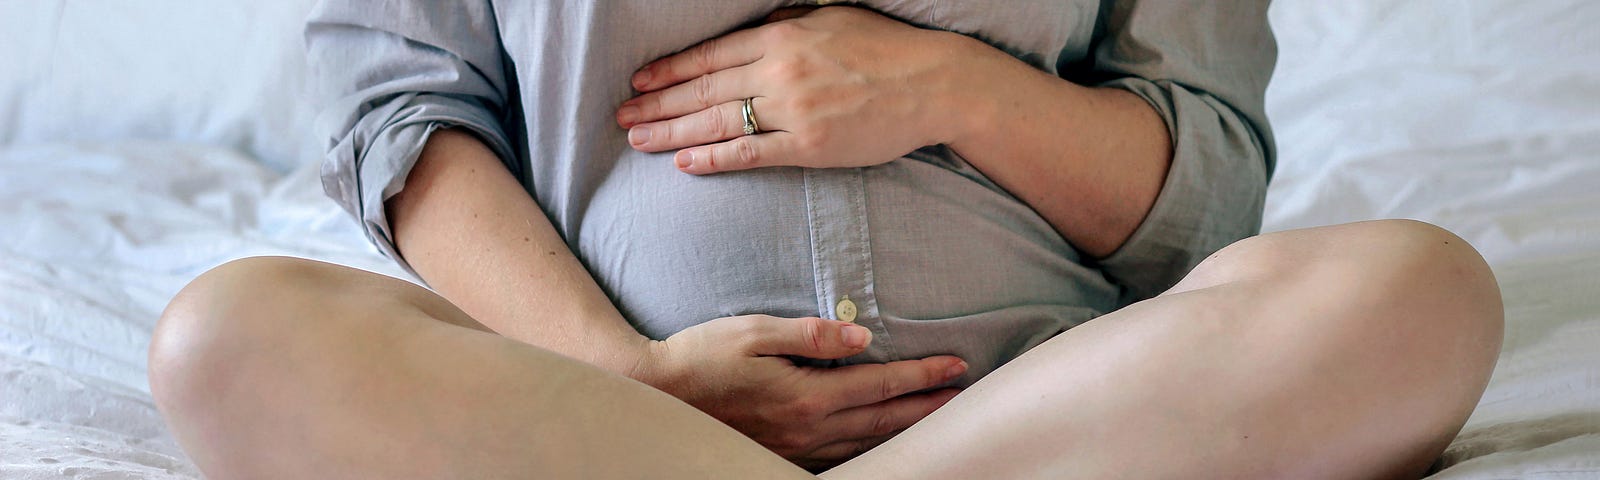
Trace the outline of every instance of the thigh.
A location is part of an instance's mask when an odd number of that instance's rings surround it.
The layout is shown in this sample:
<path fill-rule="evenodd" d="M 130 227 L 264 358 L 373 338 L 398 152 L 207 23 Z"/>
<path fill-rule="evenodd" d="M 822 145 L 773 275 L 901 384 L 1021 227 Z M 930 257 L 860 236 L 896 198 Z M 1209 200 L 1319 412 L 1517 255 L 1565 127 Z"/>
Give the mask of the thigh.
<path fill-rule="evenodd" d="M 1166 294 L 1112 313 L 1065 332 L 992 373 L 902 435 L 823 476 L 835 478 L 1353 478 L 1414 476 L 1423 470 L 1456 433 L 1481 394 L 1498 349 L 1500 325 L 1498 291 L 1480 257 L 1458 237 L 1415 222 L 1379 222 L 1293 231 L 1253 238 L 1220 251 Z"/>
<path fill-rule="evenodd" d="M 441 298 L 410 283 L 334 265 L 293 259 L 252 259 L 226 265 L 200 277 L 175 299 L 158 328 L 151 355 L 152 389 L 182 446 L 208 475 L 223 478 L 704 478 L 710 476 L 809 478 L 803 471 L 712 418 L 655 389 L 562 356 L 493 334 Z"/>

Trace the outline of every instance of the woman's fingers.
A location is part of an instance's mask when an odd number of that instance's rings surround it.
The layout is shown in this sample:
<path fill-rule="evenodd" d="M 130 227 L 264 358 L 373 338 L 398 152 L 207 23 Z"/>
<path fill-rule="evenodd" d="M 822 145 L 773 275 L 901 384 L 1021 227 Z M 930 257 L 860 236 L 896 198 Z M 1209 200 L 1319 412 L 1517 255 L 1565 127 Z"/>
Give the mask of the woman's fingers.
<path fill-rule="evenodd" d="M 917 85 L 951 85 L 944 72 L 959 70 L 966 64 L 943 55 L 930 54 L 926 44 L 933 39 L 916 28 L 868 10 L 844 7 L 777 11 L 770 20 L 781 20 L 714 39 L 645 65 L 631 81 L 641 94 L 618 107 L 615 120 L 629 131 L 629 143 L 641 151 L 660 152 L 681 149 L 673 158 L 681 172 L 704 174 L 773 166 L 801 166 L 815 168 L 864 167 L 890 162 L 922 146 L 948 141 L 951 134 L 927 99 L 949 94 L 943 86 L 927 90 Z M 744 135 L 744 118 L 735 102 L 752 97 L 761 134 Z"/>
<path fill-rule="evenodd" d="M 680 52 L 647 64 L 632 76 L 631 82 L 636 91 L 650 92 L 714 72 L 752 63 L 762 57 L 764 47 L 761 41 L 761 28 L 740 30 L 724 36 L 711 39 Z"/>
<path fill-rule="evenodd" d="M 870 330 L 859 325 L 816 317 L 786 318 L 758 315 L 718 318 L 675 334 L 662 343 L 662 358 L 654 361 L 670 373 L 665 376 L 688 379 L 664 383 L 663 389 L 730 425 L 783 456 L 807 466 L 827 467 L 880 442 L 883 438 L 916 422 L 955 396 L 953 389 L 914 395 L 906 394 L 942 385 L 965 369 L 959 360 L 949 356 L 829 369 L 796 366 L 779 355 L 833 360 L 859 354 L 871 342 Z"/>
<path fill-rule="evenodd" d="M 636 125 L 629 129 L 628 140 L 633 149 L 648 152 L 657 152 L 710 144 L 745 136 L 741 100 L 722 103 L 687 115 L 664 121 Z M 765 130 L 772 130 L 767 123 L 768 118 L 758 118 L 759 126 Z M 759 97 L 752 100 L 754 109 L 768 102 Z"/>
<path fill-rule="evenodd" d="M 795 155 L 796 150 L 792 148 L 793 134 L 779 131 L 752 135 L 743 135 L 724 142 L 688 148 L 678 151 L 674 156 L 674 161 L 679 170 L 687 173 L 699 175 L 774 166 L 795 165 L 804 160 Z"/>
<path fill-rule="evenodd" d="M 726 322 L 740 329 L 736 332 L 746 343 L 747 353 L 756 356 L 796 356 L 817 359 L 837 359 L 860 353 L 870 343 L 872 336 L 869 330 L 858 325 L 815 317 L 795 318 L 783 318 L 760 315 L 736 317 L 737 322 Z"/>
<path fill-rule="evenodd" d="M 813 372 L 813 377 L 824 380 L 827 384 L 817 386 L 818 394 L 828 398 L 836 399 L 837 403 L 830 406 L 829 410 L 840 410 L 877 404 L 909 393 L 945 385 L 966 372 L 967 364 L 959 358 L 946 355 L 913 360 L 907 360 L 878 364 L 860 364 Z"/>
<path fill-rule="evenodd" d="M 807 458 L 821 460 L 828 465 L 832 466 L 849 460 L 893 438 L 892 434 L 879 437 L 838 441 L 819 448 L 807 454 Z M 800 464 L 805 468 L 811 469 L 808 465 Z"/>
<path fill-rule="evenodd" d="M 836 412 L 816 425 L 816 430 L 833 432 L 835 437 L 841 439 L 817 448 L 806 455 L 807 459 L 820 459 L 836 462 L 853 458 L 886 442 L 947 403 L 960 393 L 959 389 L 950 388 L 927 393 L 903 396 L 879 403 Z"/>
<path fill-rule="evenodd" d="M 878 403 L 837 411 L 817 424 L 817 429 L 837 433 L 839 438 L 845 439 L 833 445 L 848 444 L 853 441 L 867 440 L 872 441 L 872 446 L 911 426 L 953 399 L 961 390 L 952 387 L 925 393 L 898 396 Z M 817 451 L 818 455 L 830 447 L 826 446 Z"/>
<path fill-rule="evenodd" d="M 755 85 L 756 69 L 748 64 L 697 76 L 685 82 L 659 91 L 649 92 L 624 102 L 617 110 L 616 120 L 621 127 L 630 128 L 638 124 L 679 117 L 710 108 L 716 105 L 757 95 Z"/>

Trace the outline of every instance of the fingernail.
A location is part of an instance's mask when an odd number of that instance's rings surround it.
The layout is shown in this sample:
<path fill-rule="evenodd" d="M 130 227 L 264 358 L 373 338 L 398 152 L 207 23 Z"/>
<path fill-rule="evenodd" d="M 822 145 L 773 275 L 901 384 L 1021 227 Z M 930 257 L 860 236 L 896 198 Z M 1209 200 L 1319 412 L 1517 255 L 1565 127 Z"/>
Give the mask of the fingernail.
<path fill-rule="evenodd" d="M 639 146 L 648 142 L 651 137 L 651 132 L 649 127 L 635 127 L 629 130 L 628 138 L 630 143 L 635 146 Z"/>
<path fill-rule="evenodd" d="M 946 379 L 957 377 L 965 373 L 968 367 L 965 361 L 956 361 L 958 362 L 947 368 L 946 375 Z"/>
<path fill-rule="evenodd" d="M 631 105 L 623 105 L 618 112 L 618 119 L 623 125 L 631 127 L 633 124 L 637 122 L 640 112 L 638 107 Z"/>
<path fill-rule="evenodd" d="M 636 73 L 632 80 L 632 82 L 636 89 L 642 90 L 647 86 L 653 75 L 650 68 L 646 67 Z"/>
<path fill-rule="evenodd" d="M 673 157 L 676 166 L 681 169 L 689 167 L 692 163 L 694 156 L 698 155 L 698 152 L 692 151 L 681 151 Z"/>
<path fill-rule="evenodd" d="M 852 325 L 841 326 L 841 333 L 844 344 L 849 347 L 854 348 L 860 348 L 866 346 L 870 340 L 872 335 L 870 331 L 863 327 Z"/>

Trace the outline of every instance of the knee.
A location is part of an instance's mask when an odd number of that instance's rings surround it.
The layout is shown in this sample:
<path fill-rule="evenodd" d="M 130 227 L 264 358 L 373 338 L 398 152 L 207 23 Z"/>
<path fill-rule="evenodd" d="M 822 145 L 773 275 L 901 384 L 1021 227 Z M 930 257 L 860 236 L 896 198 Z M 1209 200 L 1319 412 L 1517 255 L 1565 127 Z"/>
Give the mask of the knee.
<path fill-rule="evenodd" d="M 1264 260 L 1244 262 L 1260 284 L 1292 293 L 1287 303 L 1276 305 L 1279 311 L 1320 312 L 1302 319 L 1278 320 L 1350 355 L 1359 355 L 1389 363 L 1394 373 L 1411 372 L 1408 384 L 1434 392 L 1471 411 L 1498 358 L 1503 334 L 1503 309 L 1499 288 L 1487 263 L 1468 242 L 1440 227 L 1413 220 L 1381 220 L 1266 235 L 1239 256 L 1255 255 Z"/>
<path fill-rule="evenodd" d="M 1236 282 L 1254 282 L 1286 288 L 1298 286 L 1321 291 L 1319 297 L 1348 304 L 1362 304 L 1377 309 L 1420 309 L 1440 311 L 1439 321 L 1457 323 L 1439 326 L 1474 331 L 1501 331 L 1503 311 L 1499 289 L 1490 268 L 1478 252 L 1464 240 L 1445 229 L 1423 222 L 1411 220 L 1379 220 L 1267 234 L 1246 239 L 1224 248 L 1201 263 L 1172 290 L 1176 292 Z"/>
<path fill-rule="evenodd" d="M 1487 263 L 1465 240 L 1440 227 L 1418 221 L 1396 220 L 1356 224 L 1347 233 L 1352 250 L 1307 265 L 1309 284 L 1333 297 L 1320 307 L 1343 313 L 1333 322 L 1315 327 L 1331 338 L 1340 338 L 1348 359 L 1365 357 L 1366 361 L 1348 361 L 1363 385 L 1374 390 L 1396 418 L 1372 431 L 1398 439 L 1411 439 L 1412 443 L 1396 445 L 1396 452 L 1406 452 L 1398 471 L 1415 472 L 1425 468 L 1450 443 L 1476 407 L 1498 360 L 1503 334 L 1503 308 L 1499 288 Z"/>
<path fill-rule="evenodd" d="M 1503 331 L 1503 306 L 1494 275 L 1480 254 L 1463 239 L 1440 227 L 1413 220 L 1381 220 L 1266 234 L 1241 241 L 1221 250 L 1201 264 L 1174 291 L 1236 283 L 1288 294 L 1272 296 L 1293 303 L 1273 306 L 1280 311 L 1337 312 L 1338 321 L 1330 322 L 1313 317 L 1276 319 L 1287 328 L 1324 334 L 1329 338 L 1363 339 L 1382 331 L 1384 341 L 1363 343 L 1375 349 L 1379 345 L 1405 346 L 1390 353 L 1417 357 L 1395 361 L 1415 362 L 1460 361 L 1442 369 L 1465 369 L 1458 375 L 1486 379 L 1499 352 Z"/>
<path fill-rule="evenodd" d="M 1379 445 L 1395 458 L 1396 471 L 1420 471 L 1448 445 L 1476 406 L 1498 358 L 1503 332 L 1503 306 L 1494 275 L 1480 254 L 1463 239 L 1437 226 L 1410 220 L 1384 220 L 1274 233 L 1239 242 L 1225 249 L 1195 270 L 1210 285 L 1235 286 L 1255 314 L 1242 329 L 1286 348 L 1271 348 L 1272 359 L 1299 375 L 1317 375 L 1319 387 L 1347 396 L 1344 406 L 1372 423 L 1348 431 L 1361 438 L 1341 447 L 1365 456 Z"/>
<path fill-rule="evenodd" d="M 1350 252 L 1350 266 L 1325 267 L 1327 281 L 1346 284 L 1341 289 L 1371 308 L 1395 313 L 1387 322 L 1404 322 L 1400 325 L 1356 325 L 1368 332 L 1393 332 L 1412 348 L 1403 349 L 1404 360 L 1435 366 L 1442 378 L 1479 386 L 1471 391 L 1467 411 L 1475 404 L 1499 356 L 1504 328 L 1504 310 L 1500 291 L 1491 269 L 1481 255 L 1469 243 L 1445 229 L 1423 222 L 1407 220 L 1390 220 L 1363 225 L 1360 234 L 1372 237 L 1364 242 L 1369 248 Z"/>
<path fill-rule="evenodd" d="M 281 342 L 282 336 L 296 329 L 292 323 L 304 317 L 290 313 L 294 308 L 314 302 L 331 287 L 318 272 L 325 264 L 307 260 L 283 257 L 253 257 L 228 262 L 199 276 L 180 291 L 164 311 L 154 331 L 148 358 L 150 387 L 159 405 L 170 413 L 176 409 L 189 413 L 221 389 L 226 389 L 242 370 L 247 370 L 250 353 Z"/>
<path fill-rule="evenodd" d="M 1426 330 L 1441 333 L 1449 332 L 1466 339 L 1475 339 L 1492 348 L 1491 356 L 1497 356 L 1503 329 L 1503 308 L 1500 291 L 1491 269 L 1481 255 L 1469 243 L 1445 229 L 1424 222 L 1409 220 L 1386 220 L 1352 225 L 1350 235 L 1353 248 L 1345 254 L 1323 258 L 1324 266 L 1312 267 L 1319 283 L 1339 285 L 1358 299 L 1377 308 L 1406 313 L 1415 321 L 1428 322 Z"/>

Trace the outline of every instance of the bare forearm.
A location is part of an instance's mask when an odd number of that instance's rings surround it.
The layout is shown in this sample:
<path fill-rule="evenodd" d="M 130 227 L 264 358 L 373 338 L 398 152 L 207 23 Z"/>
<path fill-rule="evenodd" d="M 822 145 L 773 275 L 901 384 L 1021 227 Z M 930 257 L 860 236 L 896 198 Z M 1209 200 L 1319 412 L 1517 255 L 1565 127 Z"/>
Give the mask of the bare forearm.
<path fill-rule="evenodd" d="M 504 336 L 562 353 L 626 376 L 632 373 L 648 340 L 629 326 L 533 201 L 487 147 L 469 134 L 443 129 L 433 134 L 406 182 L 404 190 L 387 204 L 398 248 L 412 266 L 436 291 L 474 318 Z"/>
<path fill-rule="evenodd" d="M 1080 86 L 1038 70 L 984 44 L 963 37 L 950 39 L 964 55 L 959 55 L 962 68 L 952 69 L 951 94 L 934 103 L 943 105 L 939 129 L 948 130 L 940 139 L 990 178 L 1035 209 L 1074 246 L 1093 257 L 1105 257 L 1121 246 L 1141 223 L 1160 192 L 1173 152 L 1166 124 L 1146 101 L 1126 90 Z"/>

